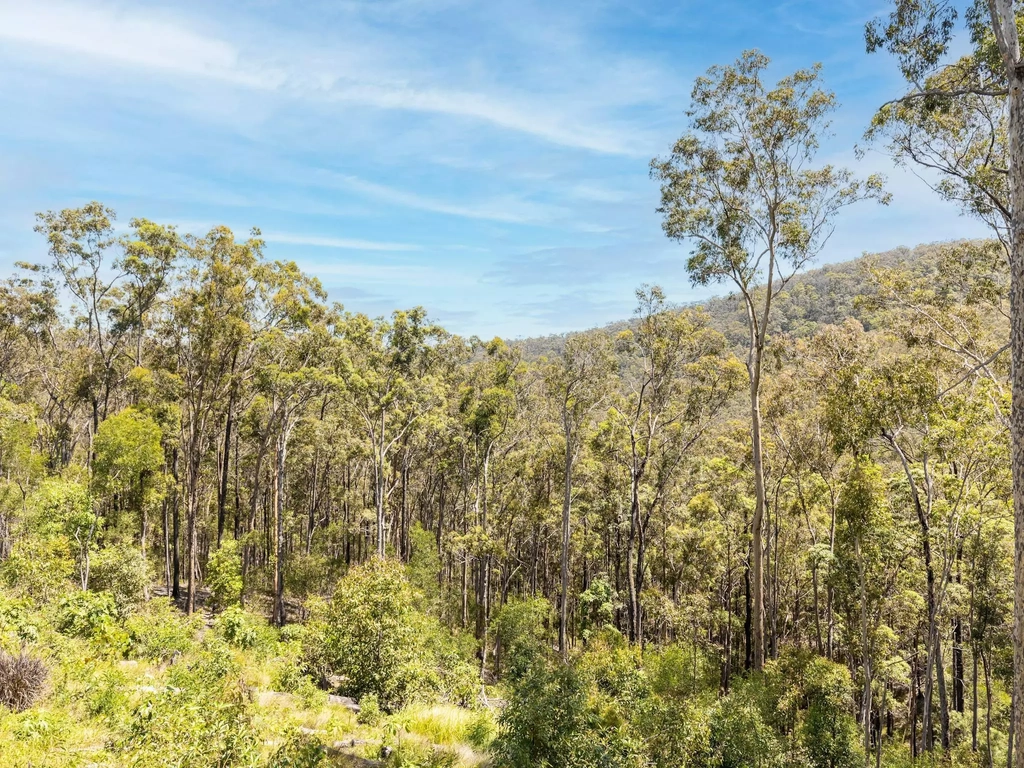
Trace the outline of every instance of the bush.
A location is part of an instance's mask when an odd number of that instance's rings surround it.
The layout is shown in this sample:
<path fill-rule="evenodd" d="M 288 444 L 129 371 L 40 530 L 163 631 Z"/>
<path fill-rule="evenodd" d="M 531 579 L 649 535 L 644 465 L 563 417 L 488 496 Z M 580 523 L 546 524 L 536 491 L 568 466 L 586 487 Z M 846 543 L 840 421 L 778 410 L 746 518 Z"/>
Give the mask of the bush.
<path fill-rule="evenodd" d="M 210 558 L 207 565 L 205 583 L 211 594 L 212 607 L 217 610 L 239 605 L 243 588 L 240 550 L 238 542 L 233 539 L 226 539 Z"/>
<path fill-rule="evenodd" d="M 34 642 L 38 639 L 39 629 L 37 621 L 32 610 L 31 602 L 26 599 L 18 599 L 10 598 L 0 595 L 0 648 L 4 648 L 5 640 L 12 645 L 30 642 Z"/>
<path fill-rule="evenodd" d="M 445 674 L 454 671 L 455 660 L 448 653 L 452 645 L 443 641 L 444 632 L 436 623 L 415 608 L 416 597 L 400 564 L 376 558 L 354 570 L 340 582 L 331 603 L 313 609 L 314 615 L 303 642 L 306 666 L 323 680 L 335 674 L 342 678 L 341 693 L 358 698 L 373 693 L 384 710 L 393 711 L 415 697 L 441 693 L 445 687 Z"/>
<path fill-rule="evenodd" d="M 551 630 L 554 620 L 554 611 L 549 601 L 542 598 L 516 600 L 506 603 L 497 614 L 493 622 L 494 631 L 498 645 L 499 664 L 507 667 L 511 675 L 516 676 L 522 674 L 532 661 L 550 651 L 554 638 Z"/>
<path fill-rule="evenodd" d="M 27 538 L 18 542 L 9 558 L 0 565 L 0 578 L 8 586 L 24 593 L 39 601 L 52 601 L 66 591 L 76 573 L 75 562 L 68 539 L 63 536 Z"/>
<path fill-rule="evenodd" d="M 274 641 L 274 630 L 262 619 L 250 614 L 240 607 L 234 606 L 225 610 L 216 620 L 214 625 L 219 634 L 231 645 L 243 649 L 261 649 L 266 650 Z"/>
<path fill-rule="evenodd" d="M 79 591 L 71 594 L 62 599 L 58 607 L 57 628 L 62 634 L 89 639 L 102 639 L 109 636 L 117 627 L 121 616 L 112 594 L 105 592 Z"/>
<path fill-rule="evenodd" d="M 360 710 L 356 718 L 360 724 L 371 726 L 379 724 L 383 717 L 376 694 L 372 693 L 367 693 L 360 701 Z"/>
<path fill-rule="evenodd" d="M 774 731 L 764 720 L 758 707 L 739 692 L 736 692 L 718 701 L 712 710 L 710 720 L 710 739 L 715 758 L 715 764 L 723 768 L 770 768 L 782 765 L 782 748 Z"/>
<path fill-rule="evenodd" d="M 112 742 L 111 749 L 116 754 L 115 765 L 150 765 L 156 755 L 160 765 L 196 768 L 229 768 L 257 765 L 261 747 L 259 733 L 253 721 L 251 707 L 251 692 L 240 682 L 241 670 L 230 648 L 221 643 L 210 644 L 192 661 L 171 666 L 166 686 L 143 697 L 125 719 L 120 728 L 120 738 Z"/>
<path fill-rule="evenodd" d="M 45 691 L 48 678 L 48 670 L 42 661 L 22 653 L 13 655 L 0 651 L 0 705 L 16 712 L 22 712 L 41 699 Z"/>
<path fill-rule="evenodd" d="M 176 655 L 183 655 L 193 647 L 200 620 L 198 616 L 188 618 L 184 616 L 167 600 L 153 600 L 147 604 L 143 610 L 130 616 L 124 624 L 128 637 L 128 655 L 135 658 L 158 662 L 168 661 Z"/>
<path fill-rule="evenodd" d="M 119 610 L 124 613 L 142 603 L 145 598 L 145 592 L 150 580 L 148 565 L 137 547 L 126 544 L 118 544 L 98 551 L 91 557 L 89 585 L 91 589 L 98 592 L 107 592 L 112 596 Z"/>
<path fill-rule="evenodd" d="M 845 667 L 823 658 L 816 658 L 807 665 L 805 673 L 804 691 L 808 703 L 806 716 L 801 728 L 801 737 L 813 768 L 853 768 L 863 762 L 863 754 L 859 746 L 856 724 L 850 713 L 853 705 L 853 692 L 849 672 Z"/>
<path fill-rule="evenodd" d="M 294 730 L 289 732 L 284 743 L 275 752 L 268 763 L 268 768 L 313 768 L 330 765 L 326 750 L 320 739 L 313 735 Z"/>
<path fill-rule="evenodd" d="M 643 762 L 625 733 L 618 712 L 602 712 L 593 705 L 599 702 L 592 681 L 584 671 L 570 664 L 538 658 L 516 679 L 512 695 L 499 720 L 500 731 L 491 748 L 497 768 L 529 768 L 540 765 L 556 768 L 583 766 L 636 766 Z"/>

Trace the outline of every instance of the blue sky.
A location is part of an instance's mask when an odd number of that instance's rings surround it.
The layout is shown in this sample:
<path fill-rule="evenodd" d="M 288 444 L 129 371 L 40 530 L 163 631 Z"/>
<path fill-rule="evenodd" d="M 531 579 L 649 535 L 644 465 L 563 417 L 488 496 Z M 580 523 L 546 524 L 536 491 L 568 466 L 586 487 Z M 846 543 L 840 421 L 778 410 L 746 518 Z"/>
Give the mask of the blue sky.
<path fill-rule="evenodd" d="M 887 210 L 867 203 L 846 212 L 823 258 L 835 262 L 870 251 L 983 233 L 981 227 L 938 200 L 923 182 L 874 152 L 858 162 L 852 154 L 874 107 L 901 90 L 892 62 L 863 51 L 863 24 L 888 7 L 884 0 L 763 0 L 588 0 L 186 0 L 118 2 L 103 0 L 0 0 L 0 271 L 9 272 L 17 260 L 43 260 L 43 242 L 32 231 L 34 212 L 100 200 L 116 208 L 122 221 L 138 215 L 196 232 L 224 223 L 243 235 L 252 225 L 262 228 L 270 257 L 294 259 L 348 308 L 375 314 L 421 304 L 451 330 L 465 334 L 521 336 L 583 328 L 626 317 L 640 282 L 661 283 L 671 299 L 683 303 L 709 294 L 690 288 L 684 269 L 685 247 L 665 241 L 655 209 L 659 190 L 646 171 L 651 157 L 665 153 L 682 130 L 691 81 L 711 64 L 731 62 L 744 48 L 757 47 L 772 57 L 777 76 L 819 60 L 842 105 L 821 157 L 864 173 L 886 171 L 895 200 Z"/>

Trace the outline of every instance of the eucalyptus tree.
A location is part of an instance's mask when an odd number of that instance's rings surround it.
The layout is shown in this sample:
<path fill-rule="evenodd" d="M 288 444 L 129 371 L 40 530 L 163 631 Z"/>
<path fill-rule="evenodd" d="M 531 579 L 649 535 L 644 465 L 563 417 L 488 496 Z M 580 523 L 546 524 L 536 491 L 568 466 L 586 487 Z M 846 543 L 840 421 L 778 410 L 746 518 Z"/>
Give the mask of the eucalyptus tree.
<path fill-rule="evenodd" d="M 570 546 L 571 542 L 571 511 L 573 496 L 573 468 L 583 443 L 586 431 L 595 412 L 607 398 L 610 390 L 610 377 L 615 371 L 615 360 L 609 336 L 599 331 L 569 336 L 559 356 L 548 365 L 544 373 L 547 394 L 554 402 L 565 443 L 561 532 L 559 619 L 559 651 L 564 658 L 568 651 L 567 642 Z"/>
<path fill-rule="evenodd" d="M 82 208 L 38 213 L 36 231 L 45 236 L 52 263 L 44 269 L 58 278 L 73 301 L 73 311 L 79 312 L 78 325 L 83 329 L 86 344 L 93 353 L 83 385 L 92 407 L 92 435 L 107 414 L 121 363 L 130 353 L 131 335 L 135 336 L 134 366 L 141 365 L 142 345 L 148 315 L 163 291 L 178 260 L 184 255 L 185 243 L 172 227 L 164 227 L 143 219 L 132 219 L 130 235 L 118 239 L 114 230 L 115 211 L 93 201 Z"/>
<path fill-rule="evenodd" d="M 627 617 L 630 640 L 642 640 L 642 622 L 640 600 L 646 568 L 647 533 L 651 518 L 678 478 L 678 469 L 734 392 L 738 382 L 736 364 L 724 354 L 725 337 L 710 328 L 707 315 L 690 310 L 670 310 L 662 290 L 654 285 L 637 289 L 636 329 L 624 331 L 616 341 L 623 359 L 620 374 L 620 390 L 610 405 L 609 414 L 597 437 L 599 447 L 627 472 L 629 487 L 629 520 L 626 547 Z"/>
<path fill-rule="evenodd" d="M 868 52 L 883 50 L 895 55 L 908 92 L 881 107 L 867 135 L 884 138 L 896 160 L 921 166 L 939 174 L 936 191 L 988 225 L 1004 246 L 1009 268 L 1011 383 L 1009 430 L 1011 434 L 1015 524 L 1014 695 L 1014 731 L 1024 732 L 1024 605 L 1024 60 L 1022 56 L 1019 5 L 1012 0 L 977 0 L 968 6 L 964 21 L 972 45 L 965 55 L 953 54 L 959 6 L 949 0 L 895 0 L 888 18 L 874 20 L 865 28 Z M 1014 746 L 1014 765 L 1024 768 L 1024 739 L 1018 738 Z"/>
<path fill-rule="evenodd" d="M 661 206 L 664 231 L 670 238 L 692 244 L 687 267 L 694 285 L 725 281 L 733 283 L 745 310 L 747 325 L 747 357 L 755 502 L 751 531 L 751 575 L 753 594 L 753 665 L 759 670 L 764 661 L 763 529 L 766 499 L 760 396 L 774 301 L 796 273 L 818 256 L 832 234 L 837 214 L 848 205 L 869 197 L 887 203 L 879 176 L 858 182 L 848 170 L 826 165 L 813 167 L 820 140 L 829 129 L 829 116 L 836 107 L 835 95 L 822 87 L 819 64 L 781 79 L 773 88 L 763 80 L 770 60 L 758 51 L 746 51 L 732 66 L 716 66 L 696 80 L 691 96 L 689 131 L 675 143 L 670 157 L 651 161 L 652 175 L 661 182 Z"/>
<path fill-rule="evenodd" d="M 521 350 L 496 337 L 483 345 L 483 357 L 468 366 L 459 394 L 459 408 L 466 435 L 465 447 L 469 450 L 475 491 L 473 503 L 474 523 L 464 538 L 466 554 L 474 558 L 476 565 L 476 634 L 482 645 L 482 660 L 486 665 L 492 591 L 491 576 L 496 555 L 502 554 L 500 540 L 494 536 L 492 506 L 492 475 L 494 463 L 503 461 L 523 441 L 529 431 L 538 426 L 522 419 L 531 384 Z"/>
<path fill-rule="evenodd" d="M 272 620 L 280 627 L 285 622 L 284 597 L 284 579 L 287 453 L 292 432 L 308 404 L 335 384 L 330 357 L 331 337 L 322 321 L 320 325 L 289 332 L 280 328 L 272 328 L 258 341 L 261 348 L 259 369 L 254 386 L 268 399 L 270 422 L 275 433 L 272 494 L 274 549 L 273 592 L 274 600 Z"/>
<path fill-rule="evenodd" d="M 402 442 L 441 400 L 440 383 L 435 373 L 437 346 L 447 335 L 440 327 L 429 322 L 422 307 L 405 311 L 395 311 L 389 321 L 382 318 L 373 319 L 361 314 L 346 314 L 335 328 L 342 341 L 342 353 L 338 366 L 338 374 L 348 392 L 346 400 L 361 424 L 364 435 L 370 445 L 376 527 L 375 542 L 378 557 L 385 558 L 387 542 L 387 502 L 396 485 L 387 482 L 387 470 L 391 458 Z"/>
<path fill-rule="evenodd" d="M 187 611 L 194 611 L 198 574 L 198 538 L 204 471 L 211 435 L 219 409 L 227 397 L 233 383 L 235 351 L 252 336 L 253 309 L 262 286 L 262 258 L 263 242 L 255 229 L 251 239 L 239 242 L 227 227 L 216 227 L 203 238 L 193 238 L 189 244 L 188 259 L 169 309 L 166 331 L 173 360 L 172 369 L 181 380 L 182 408 L 180 445 L 184 459 L 183 494 L 186 512 L 186 549 L 188 557 Z"/>

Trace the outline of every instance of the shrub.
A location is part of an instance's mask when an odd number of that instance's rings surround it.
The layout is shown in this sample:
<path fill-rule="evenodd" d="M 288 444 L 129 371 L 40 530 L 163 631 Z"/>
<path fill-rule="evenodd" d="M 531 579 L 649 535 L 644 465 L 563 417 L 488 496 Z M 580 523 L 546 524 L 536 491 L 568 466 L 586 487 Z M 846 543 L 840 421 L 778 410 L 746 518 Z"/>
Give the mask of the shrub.
<path fill-rule="evenodd" d="M 619 604 L 618 596 L 608 578 L 604 573 L 595 577 L 591 582 L 587 590 L 580 594 L 579 598 L 580 610 L 580 635 L 587 642 L 595 632 L 608 628 L 613 628 L 614 613 Z"/>
<path fill-rule="evenodd" d="M 319 738 L 311 734 L 306 734 L 296 730 L 291 730 L 288 734 L 284 743 L 275 752 L 269 761 L 268 768 L 314 768 L 331 764 L 327 756 L 327 751 Z"/>
<path fill-rule="evenodd" d="M 372 726 L 379 724 L 383 716 L 381 712 L 377 696 L 373 693 L 367 693 L 360 701 L 360 710 L 357 716 L 357 720 L 361 724 Z"/>
<path fill-rule="evenodd" d="M 215 627 L 218 632 L 229 644 L 242 649 L 261 649 L 265 650 L 274 642 L 274 631 L 265 621 L 249 613 L 237 606 L 232 606 L 224 611 L 215 621 Z"/>
<path fill-rule="evenodd" d="M 79 591 L 71 594 L 62 599 L 59 605 L 57 621 L 57 628 L 62 634 L 90 639 L 100 639 L 109 634 L 116 626 L 120 617 L 117 605 L 112 595 L 106 592 Z"/>
<path fill-rule="evenodd" d="M 16 712 L 24 711 L 40 700 L 45 692 L 49 672 L 43 662 L 24 653 L 13 655 L 0 651 L 0 705 Z"/>
<path fill-rule="evenodd" d="M 139 549 L 130 544 L 118 544 L 98 551 L 91 557 L 89 585 L 91 589 L 98 592 L 107 592 L 112 596 L 119 610 L 124 613 L 142 603 L 145 597 L 145 591 L 150 581 L 149 568 Z"/>
<path fill-rule="evenodd" d="M 314 609 L 314 617 L 304 639 L 304 651 L 307 667 L 322 678 L 338 674 L 344 681 L 340 688 L 346 695 L 361 698 L 370 693 L 376 695 L 382 708 L 390 712 L 416 696 L 442 691 L 443 685 L 443 660 L 436 654 L 441 643 L 436 642 L 442 631 L 435 623 L 415 608 L 415 596 L 400 564 L 376 558 L 354 570 L 340 582 L 331 603 Z"/>
<path fill-rule="evenodd" d="M 282 660 L 274 665 L 271 678 L 271 684 L 274 690 L 293 694 L 297 696 L 307 708 L 321 708 L 326 702 L 326 693 L 317 687 L 316 683 L 291 660 Z"/>
<path fill-rule="evenodd" d="M 807 665 L 805 673 L 804 691 L 808 703 L 806 716 L 801 728 L 801 736 L 813 768 L 851 768 L 863 762 L 863 754 L 859 746 L 856 725 L 850 711 L 853 705 L 853 692 L 849 672 L 845 667 L 823 658 L 816 658 Z"/>
<path fill-rule="evenodd" d="M 243 588 L 240 551 L 238 543 L 235 539 L 226 539 L 210 558 L 207 565 L 205 582 L 211 594 L 212 607 L 217 610 L 239 605 Z"/>
<path fill-rule="evenodd" d="M 261 741 L 252 717 L 252 695 L 241 680 L 242 668 L 236 658 L 237 654 L 225 644 L 214 639 L 204 644 L 196 654 L 168 669 L 163 686 L 159 684 L 136 698 L 134 703 L 117 724 L 116 735 L 110 739 L 108 748 L 113 754 L 110 764 L 121 766 L 178 766 L 193 768 L 248 768 L 259 764 Z"/>
<path fill-rule="evenodd" d="M 32 610 L 31 602 L 26 599 L 18 599 L 10 598 L 0 595 L 0 648 L 4 646 L 5 636 L 12 645 L 29 642 L 34 642 L 38 639 L 39 631 L 38 624 Z"/>
<path fill-rule="evenodd" d="M 774 730 L 764 720 L 757 706 L 737 691 L 718 701 L 712 710 L 710 720 L 710 743 L 716 758 L 715 763 L 722 768 L 772 768 L 782 765 L 782 749 Z"/>
<path fill-rule="evenodd" d="M 124 624 L 128 637 L 128 655 L 135 658 L 158 662 L 167 661 L 175 656 L 188 652 L 193 646 L 200 621 L 198 615 L 187 619 L 166 600 L 154 600 L 146 604 L 143 610 L 130 616 Z"/>
<path fill-rule="evenodd" d="M 552 628 L 554 617 L 554 612 L 550 602 L 542 598 L 509 601 L 503 606 L 495 617 L 493 624 L 499 650 L 499 663 L 507 667 L 513 676 L 523 673 L 528 665 L 536 658 L 543 655 L 551 648 L 553 640 Z"/>
<path fill-rule="evenodd" d="M 10 557 L 0 565 L 0 578 L 6 584 L 40 601 L 54 600 L 67 590 L 76 571 L 74 558 L 68 538 L 62 536 L 31 537 L 18 541 Z"/>
<path fill-rule="evenodd" d="M 623 729 L 617 712 L 605 713 L 592 706 L 596 701 L 593 683 L 584 671 L 570 664 L 538 658 L 516 679 L 511 697 L 499 720 L 500 731 L 491 748 L 497 768 L 529 768 L 540 765 L 556 768 L 599 765 L 608 767 L 641 765 L 642 761 Z"/>

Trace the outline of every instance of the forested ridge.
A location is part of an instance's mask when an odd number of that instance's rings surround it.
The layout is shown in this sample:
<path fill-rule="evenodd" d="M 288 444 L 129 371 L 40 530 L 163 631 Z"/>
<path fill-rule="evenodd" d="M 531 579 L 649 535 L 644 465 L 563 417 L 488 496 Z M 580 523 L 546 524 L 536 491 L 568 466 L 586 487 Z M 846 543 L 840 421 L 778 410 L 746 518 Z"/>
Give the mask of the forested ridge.
<path fill-rule="evenodd" d="M 943 3 L 902 2 L 867 30 L 868 49 L 893 53 L 911 90 L 876 113 L 866 137 L 897 160 L 945 174 L 935 192 L 991 225 L 993 238 L 903 248 L 843 264 L 817 265 L 848 206 L 891 203 L 884 181 L 817 161 L 837 104 L 816 65 L 769 82 L 769 59 L 752 50 L 696 79 L 682 137 L 649 167 L 666 237 L 679 242 L 679 266 L 697 287 L 720 287 L 721 298 L 681 307 L 657 285 L 637 285 L 634 316 L 603 328 L 532 340 L 481 339 L 450 334 L 419 307 L 372 318 L 332 302 L 320 282 L 271 250 L 256 228 L 244 236 L 223 226 L 192 234 L 95 203 L 37 214 L 39 256 L 0 284 L 0 764 L 16 766 L 312 766 L 321 765 L 761 768 L 931 765 L 1000 766 L 1024 762 L 1020 735 L 1024 604 L 1024 503 L 1024 338 L 1024 232 L 1012 217 L 1018 121 L 1011 97 L 1021 91 L 1002 0 L 991 0 L 992 15 L 968 14 L 973 51 L 944 63 L 956 11 Z"/>

